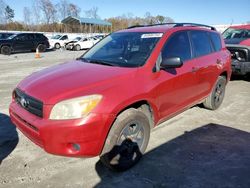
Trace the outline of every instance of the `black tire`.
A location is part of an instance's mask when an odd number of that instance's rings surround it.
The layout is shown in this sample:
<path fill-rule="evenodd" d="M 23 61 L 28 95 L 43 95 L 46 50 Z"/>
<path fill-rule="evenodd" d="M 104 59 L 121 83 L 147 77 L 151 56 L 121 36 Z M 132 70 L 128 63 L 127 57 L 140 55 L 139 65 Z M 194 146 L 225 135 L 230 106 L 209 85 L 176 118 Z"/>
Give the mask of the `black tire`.
<path fill-rule="evenodd" d="M 112 126 L 105 142 L 104 147 L 100 156 L 101 162 L 106 166 L 112 170 L 119 171 L 123 171 L 128 169 L 136 164 L 140 159 L 145 151 L 148 144 L 149 139 L 150 135 L 150 126 L 149 121 L 147 117 L 144 113 L 139 110 L 132 108 L 130 108 L 121 113 L 117 118 Z M 129 137 L 124 137 L 125 132 L 130 133 Z M 135 132 L 136 129 L 139 129 L 139 131 Z M 138 136 L 142 138 L 137 139 Z"/>
<path fill-rule="evenodd" d="M 62 46 L 58 43 L 56 43 L 54 46 L 55 49 L 58 49 Z"/>
<path fill-rule="evenodd" d="M 223 76 L 219 76 L 215 85 L 212 91 L 208 97 L 207 97 L 203 103 L 204 107 L 211 110 L 216 110 L 222 104 L 224 97 L 225 93 L 226 83 L 227 82 L 225 77 Z"/>
<path fill-rule="evenodd" d="M 1 54 L 8 55 L 12 54 L 11 53 L 11 48 L 8 46 L 2 46 L 1 49 Z"/>
<path fill-rule="evenodd" d="M 47 47 L 43 44 L 39 44 L 37 47 L 40 53 L 41 52 L 45 52 L 46 48 Z"/>
<path fill-rule="evenodd" d="M 78 43 L 75 47 L 74 45 L 74 50 L 79 51 L 81 50 L 81 47 Z"/>

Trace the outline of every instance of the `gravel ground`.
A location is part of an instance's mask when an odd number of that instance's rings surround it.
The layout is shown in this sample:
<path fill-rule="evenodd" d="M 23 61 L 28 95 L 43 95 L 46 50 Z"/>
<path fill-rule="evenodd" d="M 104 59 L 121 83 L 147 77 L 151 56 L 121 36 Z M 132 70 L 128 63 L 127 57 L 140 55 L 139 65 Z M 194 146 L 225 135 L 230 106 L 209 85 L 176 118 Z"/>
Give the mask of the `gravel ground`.
<path fill-rule="evenodd" d="M 8 106 L 11 100 L 11 92 L 18 82 L 32 72 L 40 70 L 49 66 L 73 59 L 81 55 L 83 51 L 79 52 L 59 51 L 51 51 L 42 54 L 42 59 L 34 59 L 34 53 L 15 54 L 10 56 L 0 55 L 0 160 L 4 159 L 0 165 L 0 188 L 25 188 L 30 187 L 43 188 L 50 187 L 54 188 L 61 187 L 68 187 L 72 188 L 81 187 L 165 187 L 206 187 L 228 187 L 232 188 L 241 187 L 250 188 L 250 94 L 250 82 L 241 78 L 234 79 L 228 84 L 225 99 L 221 107 L 216 111 L 210 111 L 196 106 L 160 125 L 152 131 L 148 148 L 145 155 L 138 165 L 127 171 L 122 173 L 114 173 L 102 166 L 98 157 L 84 159 L 60 157 L 48 154 L 31 142 L 12 126 L 8 114 Z"/>

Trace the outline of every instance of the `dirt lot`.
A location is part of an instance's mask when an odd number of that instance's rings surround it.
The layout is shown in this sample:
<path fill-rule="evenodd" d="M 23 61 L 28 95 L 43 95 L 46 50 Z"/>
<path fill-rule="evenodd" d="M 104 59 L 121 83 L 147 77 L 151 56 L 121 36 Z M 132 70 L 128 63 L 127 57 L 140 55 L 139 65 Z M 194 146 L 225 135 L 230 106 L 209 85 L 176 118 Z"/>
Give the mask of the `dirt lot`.
<path fill-rule="evenodd" d="M 122 173 L 115 173 L 108 170 L 100 164 L 99 157 L 86 159 L 68 158 L 50 155 L 46 153 L 27 139 L 11 124 L 8 114 L 8 106 L 11 100 L 11 92 L 19 81 L 31 73 L 52 65 L 78 57 L 82 52 L 53 51 L 42 54 L 42 59 L 35 59 L 33 53 L 19 54 L 8 56 L 0 55 L 0 160 L 4 159 L 0 165 L 0 187 L 6 188 L 9 187 L 14 188 L 39 187 L 43 188 L 50 187 L 54 188 L 59 187 L 68 187 L 72 188 L 81 187 L 164 187 L 210 187 L 229 187 L 233 188 L 240 187 L 250 188 L 250 182 L 250 81 L 239 78 L 230 82 L 227 87 L 227 91 L 224 102 L 220 109 L 216 111 L 209 111 L 196 106 L 192 108 L 154 129 L 152 132 L 148 149 L 143 159 L 140 163 L 130 170 Z"/>

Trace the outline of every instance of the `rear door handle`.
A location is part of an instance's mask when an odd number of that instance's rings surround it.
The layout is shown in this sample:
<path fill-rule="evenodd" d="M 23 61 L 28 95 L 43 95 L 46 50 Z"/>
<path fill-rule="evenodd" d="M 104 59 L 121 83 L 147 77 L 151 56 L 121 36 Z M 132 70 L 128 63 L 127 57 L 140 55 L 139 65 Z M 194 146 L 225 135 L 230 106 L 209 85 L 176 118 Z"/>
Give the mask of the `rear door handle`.
<path fill-rule="evenodd" d="M 217 65 L 223 65 L 223 62 L 219 59 L 217 59 L 216 62 Z"/>
<path fill-rule="evenodd" d="M 192 72 L 196 72 L 201 68 L 199 67 L 192 67 L 191 73 Z"/>

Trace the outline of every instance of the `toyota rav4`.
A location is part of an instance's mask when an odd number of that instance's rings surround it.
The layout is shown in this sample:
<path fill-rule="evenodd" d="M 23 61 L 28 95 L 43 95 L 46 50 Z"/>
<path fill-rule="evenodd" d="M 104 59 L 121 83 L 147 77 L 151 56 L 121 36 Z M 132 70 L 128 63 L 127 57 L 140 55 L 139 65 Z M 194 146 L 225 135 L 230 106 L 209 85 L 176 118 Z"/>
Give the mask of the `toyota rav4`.
<path fill-rule="evenodd" d="M 113 33 L 102 40 L 75 61 L 65 63 L 34 73 L 19 83 L 13 92 L 13 98 L 10 108 L 10 115 L 13 122 L 29 139 L 41 147 L 47 152 L 58 155 L 77 157 L 83 157 L 100 156 L 102 162 L 111 169 L 118 170 L 124 170 L 129 168 L 137 162 L 145 151 L 149 141 L 150 130 L 164 121 L 199 103 L 203 103 L 206 108 L 213 110 L 217 109 L 222 103 L 225 92 L 225 87 L 231 76 L 231 57 L 220 34 L 212 27 L 198 24 L 182 23 L 167 24 L 144 26 L 137 26 Z"/>

